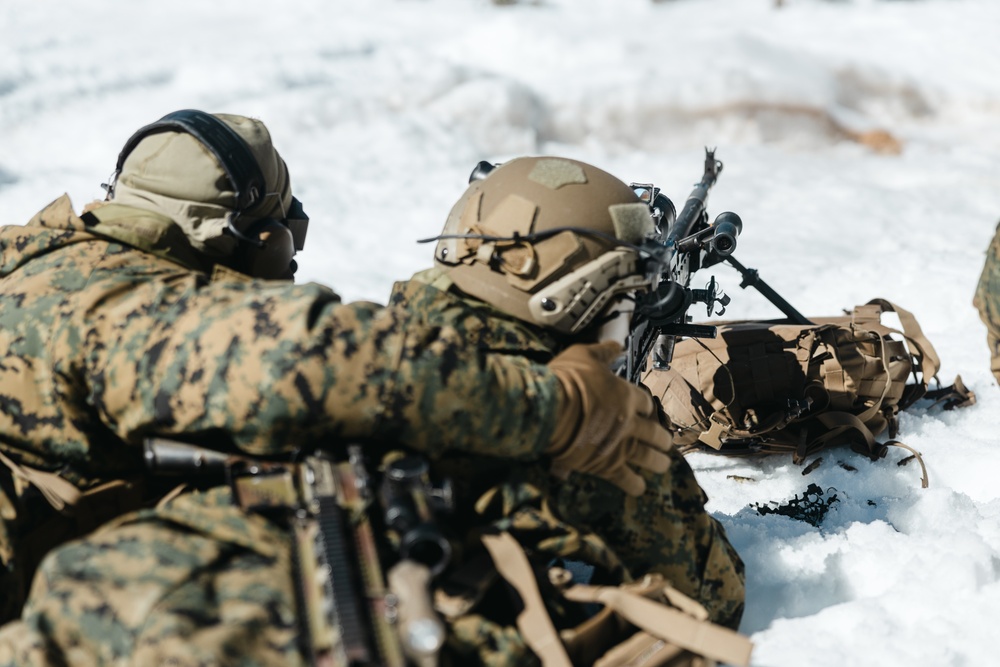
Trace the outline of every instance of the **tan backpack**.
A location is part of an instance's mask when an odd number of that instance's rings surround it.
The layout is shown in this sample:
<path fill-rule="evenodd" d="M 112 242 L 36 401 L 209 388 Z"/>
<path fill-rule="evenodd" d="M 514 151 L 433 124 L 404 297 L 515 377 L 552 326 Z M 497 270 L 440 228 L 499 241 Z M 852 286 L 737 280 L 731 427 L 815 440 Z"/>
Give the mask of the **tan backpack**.
<path fill-rule="evenodd" d="M 686 339 L 676 344 L 670 370 L 647 370 L 642 381 L 660 400 L 681 448 L 689 449 L 704 445 L 729 454 L 790 452 L 796 464 L 827 446 L 846 444 L 874 460 L 884 456 L 888 444 L 906 446 L 895 441 L 880 444 L 875 438 L 887 430 L 890 439 L 896 436 L 898 412 L 925 396 L 938 399 L 948 408 L 974 403 L 975 398 L 958 379 L 950 388 L 927 391 L 940 366 L 939 358 L 911 313 L 881 298 L 855 308 L 847 317 L 814 318 L 811 325 L 755 321 L 719 323 L 716 339 Z M 881 324 L 881 314 L 894 311 L 900 319 L 901 331 Z"/>

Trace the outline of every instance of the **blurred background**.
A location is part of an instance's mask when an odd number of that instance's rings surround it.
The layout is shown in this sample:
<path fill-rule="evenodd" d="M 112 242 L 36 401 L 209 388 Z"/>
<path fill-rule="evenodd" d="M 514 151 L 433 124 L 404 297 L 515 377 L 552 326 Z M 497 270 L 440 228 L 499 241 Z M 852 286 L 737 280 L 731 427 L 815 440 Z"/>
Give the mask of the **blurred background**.
<path fill-rule="evenodd" d="M 497 162 L 527 154 L 556 154 L 592 162 L 627 181 L 654 182 L 680 206 L 701 173 L 704 146 L 713 147 L 726 166 L 709 200 L 710 215 L 735 210 L 746 225 L 736 254 L 806 315 L 832 315 L 879 296 L 913 310 L 942 358 L 945 384 L 959 371 L 981 399 L 961 415 L 930 412 L 904 417 L 902 439 L 925 452 L 933 487 L 921 493 L 914 471 L 883 462 L 850 475 L 831 461 L 809 479 L 848 492 L 820 529 L 749 510 L 749 503 L 789 498 L 806 487 L 800 470 L 784 460 L 751 461 L 695 456 L 691 461 L 749 568 L 748 611 L 743 630 L 755 634 L 757 665 L 994 664 L 988 621 L 1000 612 L 1000 508 L 994 475 L 997 391 L 989 370 L 984 330 L 970 302 L 1000 212 L 1000 3 L 995 0 L 298 0 L 169 0 L 5 0 L 0 6 L 0 212 L 3 224 L 20 224 L 65 191 L 79 208 L 100 196 L 123 142 L 139 127 L 181 107 L 256 116 L 267 124 L 312 222 L 298 278 L 328 283 L 347 299 L 385 301 L 392 283 L 430 264 L 432 247 L 414 241 L 437 234 L 478 160 Z M 771 318 L 779 315 L 761 296 L 740 290 L 736 272 L 720 266 L 715 275 L 733 300 L 726 317 Z"/>

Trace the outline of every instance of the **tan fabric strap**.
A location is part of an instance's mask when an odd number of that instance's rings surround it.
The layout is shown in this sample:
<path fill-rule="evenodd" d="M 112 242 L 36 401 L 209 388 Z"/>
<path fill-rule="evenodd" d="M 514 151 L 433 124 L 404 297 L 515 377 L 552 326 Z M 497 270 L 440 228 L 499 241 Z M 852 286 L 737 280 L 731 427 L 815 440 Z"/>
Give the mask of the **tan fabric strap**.
<path fill-rule="evenodd" d="M 669 584 L 663 587 L 662 592 L 670 604 L 698 620 L 704 621 L 708 621 L 708 613 L 704 606 L 688 596 L 682 593 Z"/>
<path fill-rule="evenodd" d="M 900 447 L 911 452 L 913 456 L 918 462 L 922 470 L 922 488 L 928 488 L 929 484 L 929 480 L 927 470 L 924 462 L 921 453 L 913 448 L 901 442 L 895 440 L 891 440 L 885 443 L 886 445 Z M 905 462 L 905 459 L 898 464 L 901 465 Z"/>
<path fill-rule="evenodd" d="M 953 385 L 928 391 L 924 396 L 933 401 L 935 405 L 942 405 L 945 410 L 949 410 L 960 407 L 967 407 L 976 404 L 976 397 L 975 393 L 966 387 L 960 375 L 956 375 Z M 1000 370 L 999 364 L 996 370 Z"/>
<path fill-rule="evenodd" d="M 638 642 L 648 648 L 660 640 L 709 659 L 743 667 L 749 665 L 752 643 L 745 637 L 736 632 L 709 622 L 704 608 L 695 601 L 664 583 L 661 593 L 675 608 L 645 596 L 639 591 L 611 586 L 574 585 L 562 592 L 567 600 L 582 603 L 598 603 L 613 611 L 640 630 Z M 482 541 L 501 576 L 516 589 L 525 608 L 517 618 L 517 625 L 525 642 L 539 657 L 544 667 L 570 667 L 571 661 L 546 609 L 530 563 L 521 546 L 509 533 L 482 536 Z M 609 667 L 618 662 L 602 660 L 601 664 Z M 627 643 L 618 646 L 631 655 Z M 641 664 L 662 664 L 660 659 Z M 671 656 L 662 654 L 656 657 L 667 658 Z M 607 659 L 616 652 L 610 650 Z"/>
<path fill-rule="evenodd" d="M 748 639 L 734 631 L 690 616 L 683 612 L 619 587 L 575 585 L 564 592 L 565 598 L 578 602 L 603 604 L 613 609 L 631 623 L 647 633 L 694 653 L 714 660 L 744 667 L 749 665 L 752 645 Z"/>
<path fill-rule="evenodd" d="M 639 631 L 611 649 L 594 662 L 594 667 L 659 667 L 663 665 L 674 665 L 676 660 L 684 654 L 684 650 L 646 632 Z M 692 660 L 681 663 L 687 667 L 715 667 L 715 661 L 708 662 L 700 660 L 696 662 Z"/>
<path fill-rule="evenodd" d="M 830 430 L 809 443 L 810 448 L 817 444 L 824 444 L 840 436 L 848 431 L 854 431 L 863 437 L 869 451 L 873 451 L 876 443 L 875 437 L 870 430 L 858 416 L 844 412 L 825 412 L 816 416 L 817 420 Z"/>
<path fill-rule="evenodd" d="M 867 304 L 880 306 L 883 312 L 895 312 L 899 318 L 903 331 L 899 332 L 887 327 L 883 327 L 888 331 L 902 334 L 906 340 L 914 345 L 921 359 L 921 366 L 922 380 L 926 384 L 935 376 L 940 368 L 940 360 L 933 346 L 923 333 L 921 328 L 916 319 L 910 312 L 884 299 L 873 299 Z"/>
<path fill-rule="evenodd" d="M 888 360 L 885 347 L 885 338 L 874 331 L 881 348 L 881 353 L 879 357 L 885 376 L 884 385 L 878 400 L 874 402 L 863 412 L 855 416 L 859 421 L 866 422 L 873 418 L 879 412 L 891 386 L 891 373 L 888 364 Z"/>
<path fill-rule="evenodd" d="M 481 539 L 501 576 L 515 588 L 521 598 L 524 608 L 517 618 L 517 626 L 525 642 L 540 659 L 544 667 L 572 667 L 570 659 L 545 606 L 529 561 L 519 543 L 508 533 L 501 533 L 497 535 L 484 535 Z"/>
<path fill-rule="evenodd" d="M 30 484 L 38 489 L 55 510 L 62 512 L 69 510 L 76 506 L 83 493 L 75 486 L 57 474 L 21 465 L 0 452 L 0 462 L 9 468 L 14 476 Z"/>

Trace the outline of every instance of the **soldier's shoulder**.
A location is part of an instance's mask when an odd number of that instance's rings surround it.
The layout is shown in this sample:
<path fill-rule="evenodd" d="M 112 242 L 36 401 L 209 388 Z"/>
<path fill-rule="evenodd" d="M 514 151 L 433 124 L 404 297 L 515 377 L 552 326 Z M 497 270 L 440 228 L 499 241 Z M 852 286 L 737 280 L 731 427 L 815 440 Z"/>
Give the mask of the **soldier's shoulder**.
<path fill-rule="evenodd" d="M 84 221 L 75 213 L 71 198 L 65 193 L 55 199 L 38 212 L 27 224 L 27 226 L 55 229 L 66 229 L 83 230 L 85 226 Z"/>
<path fill-rule="evenodd" d="M 422 321 L 430 325 L 451 327 L 458 330 L 466 340 L 475 340 L 481 345 L 495 352 L 517 354 L 530 352 L 547 355 L 557 347 L 541 330 L 526 324 L 477 298 L 461 292 L 446 272 L 438 267 L 417 273 L 411 280 L 395 284 L 390 304 L 409 310 Z"/>

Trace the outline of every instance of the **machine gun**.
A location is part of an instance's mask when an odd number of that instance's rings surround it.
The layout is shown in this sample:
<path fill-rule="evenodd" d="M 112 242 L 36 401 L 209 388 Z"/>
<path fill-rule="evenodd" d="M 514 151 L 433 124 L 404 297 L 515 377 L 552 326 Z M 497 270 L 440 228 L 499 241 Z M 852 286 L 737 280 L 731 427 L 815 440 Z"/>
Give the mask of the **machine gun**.
<path fill-rule="evenodd" d="M 639 198 L 648 203 L 657 231 L 639 246 L 640 261 L 651 289 L 638 295 L 626 347 L 626 357 L 616 372 L 632 383 L 638 384 L 651 358 L 654 368 L 669 368 L 676 340 L 680 337 L 713 338 L 717 336 L 716 326 L 691 324 L 688 310 L 693 303 L 706 303 L 708 316 L 712 315 L 716 303 L 722 307 L 715 315 L 722 315 L 731 299 L 720 291 L 713 275 L 705 289 L 692 289 L 690 285 L 693 274 L 698 270 L 726 261 L 743 275 L 742 287 L 753 286 L 779 308 L 792 322 L 808 324 L 808 320 L 783 299 L 760 278 L 755 270 L 746 268 L 732 257 L 744 223 L 734 212 L 723 212 L 709 225 L 707 210 L 708 194 L 722 170 L 723 163 L 716 159 L 714 149 L 706 149 L 703 175 L 688 197 L 680 214 L 676 216 L 673 203 L 652 184 L 631 183 Z"/>
<path fill-rule="evenodd" d="M 336 460 L 325 452 L 315 452 L 296 462 L 262 460 L 228 454 L 160 438 L 150 438 L 145 443 L 146 466 L 153 474 L 228 483 L 239 506 L 286 523 L 291 527 L 302 651 L 309 664 L 342 667 L 434 667 L 445 638 L 445 627 L 433 608 L 430 591 L 431 579 L 445 569 L 451 558 L 451 545 L 435 519 L 436 512 L 451 508 L 450 486 L 435 487 L 430 483 L 426 459 L 415 456 L 386 457 L 377 484 L 358 446 L 347 447 L 347 460 Z"/>
<path fill-rule="evenodd" d="M 638 245 L 616 241 L 635 252 L 637 274 L 619 282 L 618 291 L 636 290 L 637 294 L 626 341 L 626 352 L 615 367 L 615 373 L 633 383 L 639 383 L 651 358 L 654 368 L 668 369 L 676 340 L 682 337 L 713 338 L 717 335 L 716 326 L 691 324 L 688 312 L 693 303 L 704 303 L 710 317 L 717 303 L 722 308 L 714 314 L 722 315 L 730 300 L 719 288 L 713 277 L 704 289 L 691 289 L 691 278 L 696 271 L 726 261 L 743 275 L 742 287 L 754 286 L 794 323 L 809 324 L 807 320 L 763 281 L 754 269 L 748 269 L 732 257 L 744 223 L 734 212 L 722 212 L 710 225 L 707 212 L 707 198 L 723 168 L 713 149 L 706 148 L 702 177 L 689 195 L 679 215 L 670 199 L 651 183 L 632 183 L 631 187 L 639 198 L 648 205 L 654 228 Z M 586 278 L 587 289 L 580 289 L 580 276 L 565 276 L 534 295 L 529 307 L 537 300 L 540 310 L 533 312 L 536 317 L 554 319 L 574 310 L 594 314 L 605 302 L 586 298 L 605 289 L 613 279 L 622 277 L 613 259 L 597 267 Z M 471 173 L 469 183 L 487 178 L 497 165 L 480 161 Z M 427 242 L 449 238 L 489 238 L 481 235 L 450 234 L 422 240 Z M 512 241 L 541 238 L 540 234 L 524 234 L 504 239 L 492 237 L 494 241 Z M 573 326 L 583 327 L 593 320 L 578 315 Z M 562 227 L 545 233 L 561 231 L 589 232 L 575 227 Z"/>

